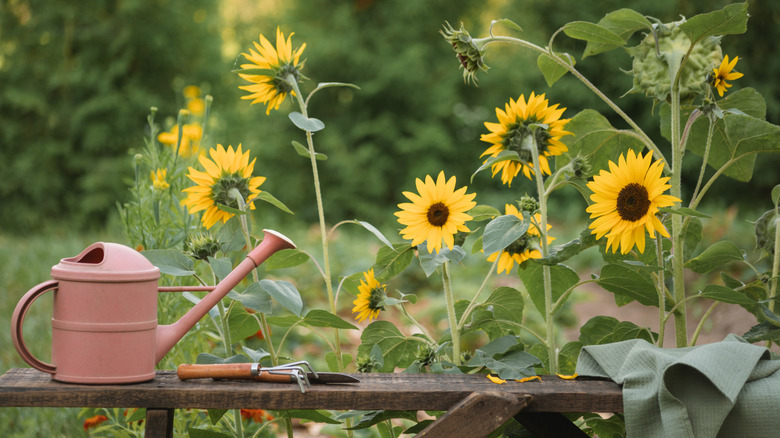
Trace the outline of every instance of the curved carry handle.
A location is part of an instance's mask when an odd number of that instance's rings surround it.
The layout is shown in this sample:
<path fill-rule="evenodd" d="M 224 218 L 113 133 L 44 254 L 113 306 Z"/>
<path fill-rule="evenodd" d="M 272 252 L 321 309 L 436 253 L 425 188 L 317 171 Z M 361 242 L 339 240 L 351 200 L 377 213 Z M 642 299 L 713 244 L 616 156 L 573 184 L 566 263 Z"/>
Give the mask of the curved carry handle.
<path fill-rule="evenodd" d="M 54 280 L 49 280 L 34 287 L 25 294 L 17 305 L 12 316 L 11 331 L 13 343 L 17 351 L 25 362 L 26 362 L 34 368 L 53 375 L 56 371 L 56 366 L 40 361 L 31 354 L 24 343 L 22 329 L 24 318 L 29 306 L 41 295 L 51 289 L 57 288 L 58 282 Z"/>

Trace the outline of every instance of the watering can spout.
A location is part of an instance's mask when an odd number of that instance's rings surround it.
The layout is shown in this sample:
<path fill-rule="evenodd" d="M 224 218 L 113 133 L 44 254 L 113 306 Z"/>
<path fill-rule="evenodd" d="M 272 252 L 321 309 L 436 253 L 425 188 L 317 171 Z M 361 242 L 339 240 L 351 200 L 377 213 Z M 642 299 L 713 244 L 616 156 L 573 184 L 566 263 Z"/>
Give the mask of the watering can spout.
<path fill-rule="evenodd" d="M 295 245 L 291 240 L 279 233 L 272 230 L 263 230 L 264 236 L 262 242 L 249 253 L 245 259 L 196 305 L 176 322 L 168 325 L 158 325 L 157 330 L 156 354 L 155 363 L 159 362 L 182 337 L 226 295 L 254 269 L 274 253 L 283 249 L 294 249 Z"/>

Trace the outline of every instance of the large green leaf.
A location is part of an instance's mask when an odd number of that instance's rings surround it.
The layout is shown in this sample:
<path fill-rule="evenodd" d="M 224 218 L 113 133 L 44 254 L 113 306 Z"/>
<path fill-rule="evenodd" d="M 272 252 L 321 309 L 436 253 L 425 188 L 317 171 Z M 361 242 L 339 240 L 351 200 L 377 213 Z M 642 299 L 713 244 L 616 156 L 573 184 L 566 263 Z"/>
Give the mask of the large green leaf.
<path fill-rule="evenodd" d="M 523 220 L 514 215 L 503 215 L 496 218 L 491 221 L 486 225 L 483 237 L 482 244 L 483 249 L 486 254 L 492 254 L 501 251 L 521 237 L 525 235 L 530 225 L 530 217 L 526 215 L 526 220 Z"/>
<path fill-rule="evenodd" d="M 600 275 L 597 281 L 600 286 L 613 293 L 631 300 L 635 300 L 642 304 L 650 306 L 657 306 L 659 301 L 657 292 L 654 284 L 647 273 L 636 271 L 623 265 L 613 264 L 608 264 L 603 267 Z"/>
<path fill-rule="evenodd" d="M 630 9 L 624 8 L 606 14 L 598 23 L 598 24 L 611 31 L 626 41 L 636 32 L 644 29 L 649 31 L 653 26 L 642 14 Z M 612 44 L 601 42 L 589 41 L 583 55 L 583 59 L 589 56 L 608 51 L 622 46 L 622 44 Z"/>
<path fill-rule="evenodd" d="M 579 155 L 590 159 L 590 163 L 595 173 L 600 169 L 608 169 L 608 161 L 618 162 L 618 157 L 629 149 L 639 152 L 645 147 L 640 140 L 633 135 L 631 131 L 619 130 L 612 127 L 606 118 L 594 110 L 587 109 L 578 113 L 566 124 L 565 129 L 573 134 L 562 137 L 561 141 L 568 147 L 570 153 L 556 156 L 556 167 L 560 168 L 568 164 L 572 157 Z"/>
<path fill-rule="evenodd" d="M 278 251 L 269 257 L 263 264 L 266 270 L 270 270 L 294 267 L 302 264 L 309 260 L 309 255 L 301 250 L 295 249 L 285 249 Z"/>
<path fill-rule="evenodd" d="M 271 313 L 273 309 L 273 304 L 269 295 L 261 286 L 258 282 L 250 284 L 243 293 L 239 293 L 232 291 L 228 293 L 228 297 L 239 301 L 243 306 L 261 313 Z"/>
<path fill-rule="evenodd" d="M 606 316 L 597 316 L 592 318 L 581 327 L 579 340 L 584 345 L 597 345 L 617 342 L 634 339 L 644 339 L 652 344 L 657 335 L 646 328 L 640 327 L 631 322 L 623 321 L 619 321 L 615 318 Z"/>
<path fill-rule="evenodd" d="M 288 116 L 295 126 L 304 131 L 311 132 L 316 132 L 321 130 L 325 127 L 324 123 L 320 120 L 315 118 L 307 118 L 302 114 L 298 112 L 291 112 Z"/>
<path fill-rule="evenodd" d="M 737 245 L 730 241 L 719 241 L 709 247 L 696 257 L 687 261 L 684 266 L 697 273 L 702 274 L 713 270 L 723 265 L 732 261 L 737 261 L 744 260 L 744 255 L 742 251 Z"/>
<path fill-rule="evenodd" d="M 283 415 L 288 416 L 291 418 L 297 418 L 312 421 L 318 423 L 336 424 L 340 424 L 341 422 L 337 420 L 333 419 L 328 411 L 320 410 L 285 410 Z"/>
<path fill-rule="evenodd" d="M 300 294 L 293 284 L 287 281 L 264 279 L 258 282 L 261 288 L 266 292 L 284 307 L 291 311 L 295 315 L 300 316 L 302 311 L 303 305 Z"/>
<path fill-rule="evenodd" d="M 614 45 L 618 47 L 626 44 L 625 40 L 611 30 L 599 24 L 582 21 L 576 21 L 565 24 L 562 31 L 568 36 L 572 38 L 600 44 Z"/>
<path fill-rule="evenodd" d="M 255 316 L 250 314 L 241 306 L 234 306 L 228 316 L 228 323 L 231 339 L 235 342 L 245 339 L 255 334 L 261 328 Z"/>
<path fill-rule="evenodd" d="M 689 38 L 694 44 L 706 37 L 735 34 L 741 34 L 745 32 L 747 28 L 748 15 L 747 10 L 748 2 L 728 5 L 720 10 L 694 16 L 681 25 L 681 29 Z"/>
<path fill-rule="evenodd" d="M 544 318 L 545 312 L 545 306 L 543 265 L 534 260 L 530 260 L 523 263 L 523 268 L 518 270 L 518 274 L 531 298 L 534 305 Z M 579 276 L 575 271 L 563 264 L 549 266 L 551 273 L 552 298 L 554 303 L 567 290 L 579 282 Z"/>
<path fill-rule="evenodd" d="M 541 53 L 537 59 L 537 66 L 542 73 L 548 86 L 552 87 L 554 83 L 569 71 L 566 67 L 562 66 L 546 53 Z M 576 62 L 573 56 L 567 53 L 556 53 L 556 55 L 571 66 L 574 66 Z"/>
<path fill-rule="evenodd" d="M 184 255 L 181 251 L 170 249 L 162 249 L 158 250 L 144 250 L 141 254 L 145 256 L 151 263 L 159 268 L 161 273 L 174 276 L 190 276 L 195 274 L 193 260 Z"/>
<path fill-rule="evenodd" d="M 494 290 L 486 300 L 475 308 L 471 316 L 471 321 L 466 328 L 473 330 L 483 330 L 493 339 L 494 339 L 506 334 L 518 333 L 520 330 L 518 324 L 522 322 L 523 317 L 524 303 L 520 291 L 510 287 L 503 286 Z"/>
<path fill-rule="evenodd" d="M 387 321 L 374 321 L 365 328 L 361 336 L 361 344 L 358 349 L 358 354 L 369 356 L 374 345 L 378 344 L 382 351 L 384 362 L 380 372 L 392 372 L 396 367 L 405 368 L 409 366 L 415 359 L 418 348 L 421 344 L 419 339 L 405 336 L 391 323 Z"/>
<path fill-rule="evenodd" d="M 313 309 L 308 312 L 304 318 L 304 322 L 309 325 L 315 327 L 326 327 L 333 328 L 357 330 L 357 327 L 344 320 L 338 316 L 324 310 L 318 309 Z"/>
<path fill-rule="evenodd" d="M 752 306 L 756 304 L 756 301 L 749 297 L 728 287 L 714 284 L 710 284 L 703 289 L 699 295 L 703 297 L 726 303 L 743 305 L 748 306 Z"/>
<path fill-rule="evenodd" d="M 376 279 L 381 282 L 385 282 L 399 274 L 409 266 L 414 258 L 414 248 L 405 243 L 403 244 L 396 244 L 391 248 L 386 246 L 382 246 L 377 253 L 376 260 L 373 268 Z"/>
<path fill-rule="evenodd" d="M 455 245 L 452 250 L 451 250 L 445 246 L 441 248 L 439 252 L 429 253 L 426 245 L 420 245 L 418 248 L 418 257 L 421 266 L 425 274 L 429 277 L 442 265 L 447 262 L 457 263 L 464 259 L 467 253 L 459 246 Z"/>

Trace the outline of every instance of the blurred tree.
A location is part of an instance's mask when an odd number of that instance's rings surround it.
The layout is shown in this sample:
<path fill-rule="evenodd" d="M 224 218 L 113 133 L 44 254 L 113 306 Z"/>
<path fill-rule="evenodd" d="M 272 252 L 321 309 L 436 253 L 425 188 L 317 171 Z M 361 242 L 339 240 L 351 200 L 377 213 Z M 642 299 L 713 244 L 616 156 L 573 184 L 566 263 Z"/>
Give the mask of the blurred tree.
<path fill-rule="evenodd" d="M 60 226 L 62 221 L 84 227 L 103 227 L 117 200 L 127 195 L 124 177 L 130 177 L 132 170 L 127 150 L 143 144 L 142 136 L 150 106 L 158 106 L 162 114 L 176 114 L 181 89 L 171 89 L 176 77 L 182 85 L 188 81 L 206 82 L 215 80 L 221 72 L 212 62 L 220 56 L 219 18 L 216 0 L 175 1 L 171 0 L 145 0 L 58 2 L 35 0 L 3 0 L 0 4 L 0 151 L 0 230 L 34 229 L 47 225 Z"/>

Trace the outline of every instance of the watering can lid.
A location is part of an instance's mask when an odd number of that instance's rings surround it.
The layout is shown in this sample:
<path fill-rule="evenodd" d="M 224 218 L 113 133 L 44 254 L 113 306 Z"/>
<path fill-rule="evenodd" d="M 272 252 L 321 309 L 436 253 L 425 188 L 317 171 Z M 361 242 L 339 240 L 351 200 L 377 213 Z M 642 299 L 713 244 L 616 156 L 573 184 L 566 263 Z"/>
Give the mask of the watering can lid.
<path fill-rule="evenodd" d="M 61 259 L 60 263 L 52 267 L 52 278 L 59 280 L 70 280 L 104 282 L 126 282 L 154 280 L 158 280 L 160 276 L 159 268 L 155 267 L 149 260 L 140 253 L 131 248 L 117 243 L 98 242 L 89 246 L 78 255 L 73 257 Z"/>

